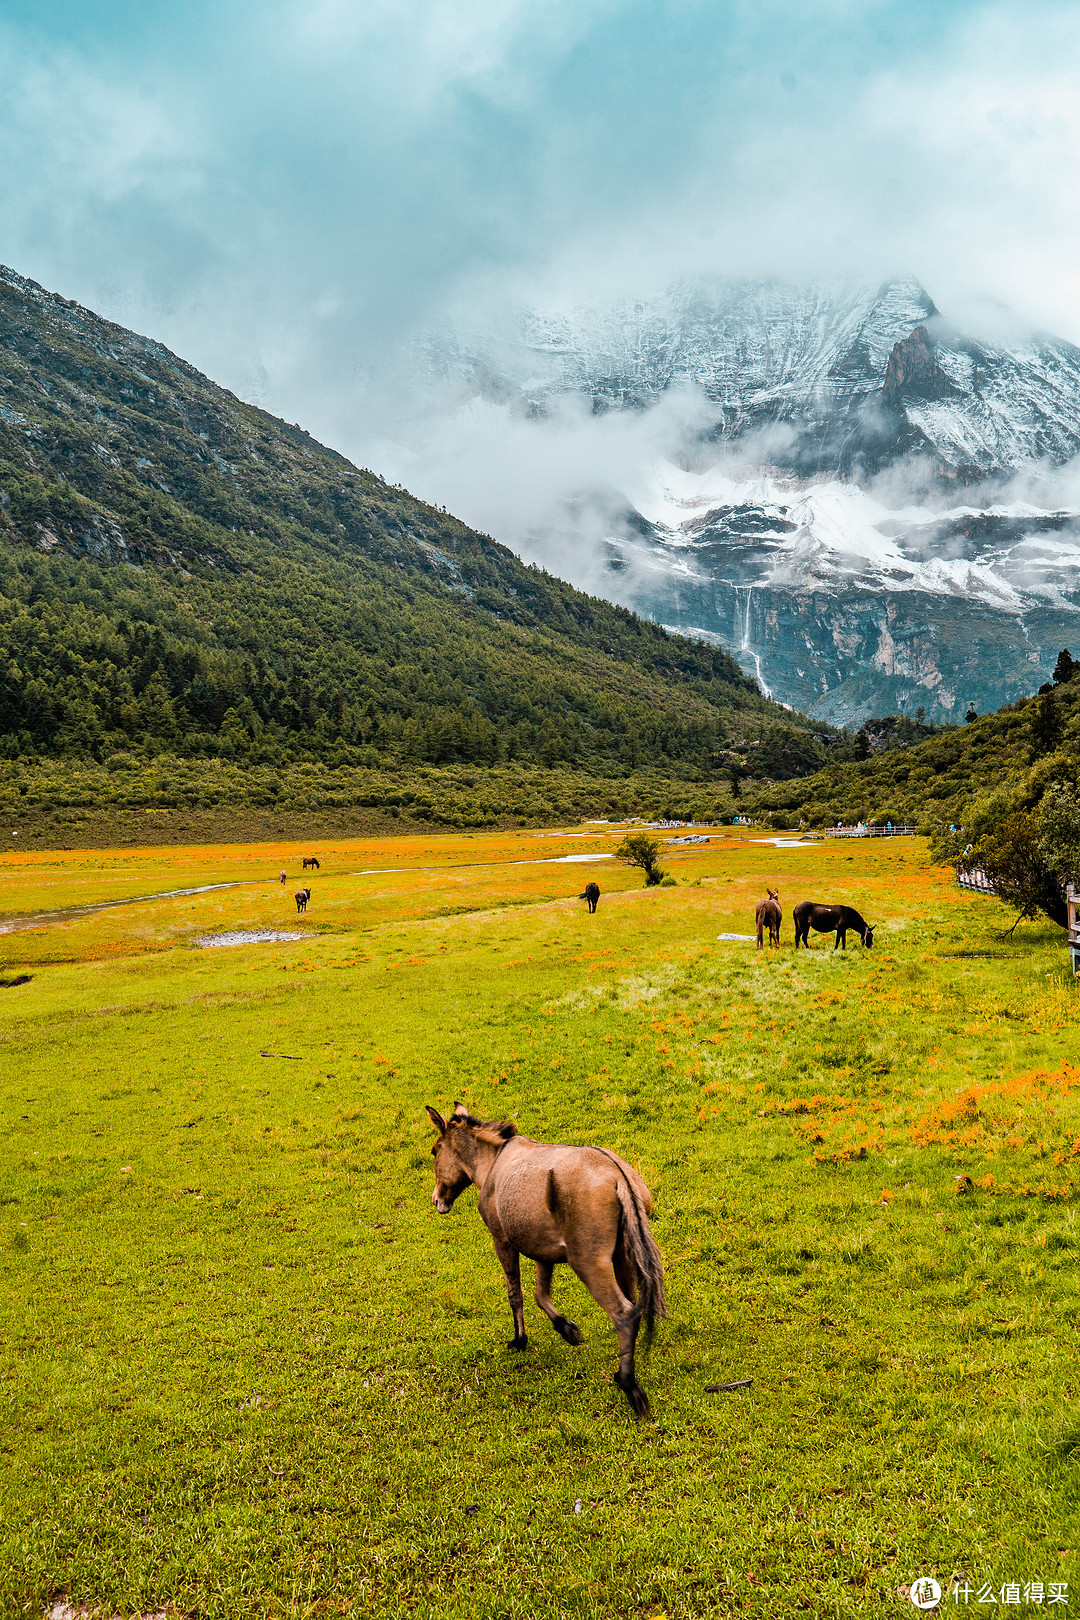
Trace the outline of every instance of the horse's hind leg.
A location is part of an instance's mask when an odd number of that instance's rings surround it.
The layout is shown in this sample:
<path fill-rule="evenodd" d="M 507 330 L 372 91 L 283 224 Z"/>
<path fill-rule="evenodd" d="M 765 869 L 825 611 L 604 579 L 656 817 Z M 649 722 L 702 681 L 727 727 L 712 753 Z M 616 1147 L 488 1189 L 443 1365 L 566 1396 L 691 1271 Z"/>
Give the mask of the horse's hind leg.
<path fill-rule="evenodd" d="M 629 1298 L 615 1279 L 612 1268 L 618 1258 L 624 1258 L 620 1242 L 610 1263 L 596 1262 L 587 1266 L 574 1265 L 573 1269 L 611 1319 L 618 1333 L 620 1356 L 615 1382 L 622 1391 L 636 1414 L 644 1419 L 651 1415 L 647 1397 L 637 1382 L 635 1374 L 635 1349 L 641 1314 L 641 1308 Z"/>
<path fill-rule="evenodd" d="M 555 1307 L 551 1297 L 551 1286 L 554 1267 L 552 1263 L 537 1261 L 535 1295 L 537 1305 L 549 1318 L 556 1331 L 570 1344 L 577 1345 L 583 1342 L 579 1326 L 561 1314 Z"/>

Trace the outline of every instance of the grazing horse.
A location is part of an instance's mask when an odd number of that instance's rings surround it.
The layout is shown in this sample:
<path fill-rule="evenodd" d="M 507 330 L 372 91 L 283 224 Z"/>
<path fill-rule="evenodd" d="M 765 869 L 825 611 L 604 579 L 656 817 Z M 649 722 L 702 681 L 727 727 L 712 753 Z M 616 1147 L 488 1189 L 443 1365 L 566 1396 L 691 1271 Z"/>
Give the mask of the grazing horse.
<path fill-rule="evenodd" d="M 766 925 L 769 932 L 769 945 L 780 947 L 780 930 L 782 915 L 778 892 L 770 889 L 766 900 L 759 903 L 756 909 L 757 949 L 763 948 L 763 935 Z"/>
<path fill-rule="evenodd" d="M 284 869 L 280 873 L 280 881 L 281 885 L 285 884 L 287 880 L 287 873 Z"/>
<path fill-rule="evenodd" d="M 617 1155 L 601 1148 L 542 1143 L 519 1135 L 511 1122 L 477 1120 L 459 1103 L 447 1121 L 431 1106 L 426 1109 L 440 1136 L 435 1144 L 435 1210 L 444 1215 L 471 1182 L 478 1187 L 478 1206 L 504 1270 L 516 1335 L 508 1347 L 523 1352 L 527 1347 L 519 1257 L 525 1255 L 536 1263 L 535 1300 L 557 1331 L 570 1345 L 582 1342 L 580 1328 L 557 1311 L 550 1296 L 553 1267 L 560 1262 L 569 1264 L 610 1318 L 619 1336 L 620 1359 L 615 1381 L 639 1417 L 649 1416 L 648 1399 L 635 1380 L 635 1345 L 642 1316 L 647 1321 L 646 1338 L 651 1338 L 655 1318 L 665 1315 L 662 1258 L 648 1227 L 652 1196 L 636 1171 Z"/>
<path fill-rule="evenodd" d="M 316 870 L 320 870 L 320 861 L 315 857 L 305 857 L 302 862 L 303 870 L 306 871 L 310 868 Z"/>
<path fill-rule="evenodd" d="M 809 949 L 808 934 L 810 928 L 823 933 L 834 932 L 836 936 L 834 948 L 846 949 L 846 934 L 849 928 L 858 934 L 864 947 L 868 949 L 873 947 L 874 926 L 867 925 L 861 915 L 853 908 L 843 905 L 829 905 L 805 901 L 795 906 L 793 913 L 795 925 L 795 949 L 799 946 L 800 941 Z"/>
<path fill-rule="evenodd" d="M 600 890 L 598 885 L 594 880 L 586 884 L 586 888 L 578 898 L 587 900 L 590 914 L 595 913 L 600 895 Z"/>
<path fill-rule="evenodd" d="M 296 892 L 294 897 L 296 902 L 297 910 L 298 914 L 305 912 L 311 893 L 310 889 L 305 888 Z"/>

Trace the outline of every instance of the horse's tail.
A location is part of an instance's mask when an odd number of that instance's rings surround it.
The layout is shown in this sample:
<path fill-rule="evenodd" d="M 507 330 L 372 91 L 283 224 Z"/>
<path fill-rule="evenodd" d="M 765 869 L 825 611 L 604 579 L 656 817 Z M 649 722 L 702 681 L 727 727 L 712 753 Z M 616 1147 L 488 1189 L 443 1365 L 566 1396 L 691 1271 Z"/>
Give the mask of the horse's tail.
<path fill-rule="evenodd" d="M 646 1327 L 646 1342 L 651 1341 L 656 1320 L 666 1315 L 662 1256 L 651 1233 L 647 1216 L 639 1197 L 625 1175 L 619 1175 L 617 1193 L 623 1214 L 623 1240 L 636 1272 L 640 1296 L 640 1304 Z"/>

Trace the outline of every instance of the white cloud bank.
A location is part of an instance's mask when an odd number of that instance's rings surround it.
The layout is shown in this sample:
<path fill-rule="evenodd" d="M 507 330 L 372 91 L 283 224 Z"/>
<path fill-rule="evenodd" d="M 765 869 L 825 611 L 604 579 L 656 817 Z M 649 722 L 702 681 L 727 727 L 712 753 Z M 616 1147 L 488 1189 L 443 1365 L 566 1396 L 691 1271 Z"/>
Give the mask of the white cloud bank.
<path fill-rule="evenodd" d="M 690 436 L 698 405 L 684 394 L 637 418 L 593 418 L 569 401 L 544 424 L 455 399 L 439 411 L 396 362 L 412 331 L 437 325 L 448 308 L 496 326 L 523 303 L 598 302 L 645 294 L 685 275 L 917 275 L 943 309 L 986 329 L 994 301 L 1080 342 L 1080 40 L 1074 7 L 907 0 L 766 0 L 754 7 L 714 0 L 310 0 L 268 7 L 253 0 L 156 10 L 124 0 L 55 1 L 40 9 L 11 0 L 0 25 L 0 258 L 62 292 L 161 339 L 221 381 L 521 548 L 585 489 L 632 491 L 646 467 Z M 603 498 L 575 532 L 606 527 Z"/>

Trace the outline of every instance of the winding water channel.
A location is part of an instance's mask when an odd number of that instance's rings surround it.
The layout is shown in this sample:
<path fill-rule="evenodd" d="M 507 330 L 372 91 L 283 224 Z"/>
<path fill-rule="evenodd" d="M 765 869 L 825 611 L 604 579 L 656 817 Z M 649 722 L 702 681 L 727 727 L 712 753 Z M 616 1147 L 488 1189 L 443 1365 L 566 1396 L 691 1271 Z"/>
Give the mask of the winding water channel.
<path fill-rule="evenodd" d="M 239 887 L 261 885 L 273 880 L 265 878 L 237 880 L 88 903 L 8 918 L 0 918 L 0 936 L 79 919 L 106 910 L 158 901 L 169 898 L 180 898 Z M 349 872 L 343 876 L 402 875 L 416 872 L 449 871 L 480 867 L 511 867 L 541 864 L 568 864 L 597 861 L 613 858 L 610 850 L 593 854 L 577 854 L 532 860 L 484 861 L 415 867 L 400 867 Z"/>

